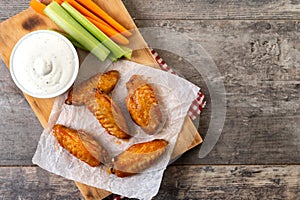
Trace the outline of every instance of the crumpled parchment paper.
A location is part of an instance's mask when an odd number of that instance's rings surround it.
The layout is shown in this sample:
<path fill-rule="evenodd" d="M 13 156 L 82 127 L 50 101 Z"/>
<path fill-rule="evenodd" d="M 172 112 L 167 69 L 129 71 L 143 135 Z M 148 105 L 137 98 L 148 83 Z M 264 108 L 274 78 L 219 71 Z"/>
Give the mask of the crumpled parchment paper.
<path fill-rule="evenodd" d="M 75 106 L 63 104 L 66 98 L 66 94 L 57 97 L 50 116 L 47 128 L 45 128 L 42 134 L 32 161 L 44 169 L 69 179 L 102 189 L 131 198 L 146 199 L 150 199 L 158 193 L 164 170 L 167 166 L 179 133 L 180 132 L 189 108 L 193 100 L 197 95 L 199 88 L 191 83 L 179 77 L 166 72 L 148 67 L 132 62 L 123 60 L 114 63 L 109 66 L 107 70 L 118 70 L 120 73 L 120 79 L 111 95 L 114 100 L 122 109 L 131 132 L 133 136 L 129 141 L 124 141 L 108 134 L 89 110 L 84 106 Z M 82 129 L 93 136 L 108 151 L 111 156 L 116 156 L 133 144 L 148 141 L 155 139 L 166 139 L 169 143 L 168 148 L 161 159 L 149 168 L 138 174 L 124 178 L 120 178 L 107 172 L 107 166 L 91 167 L 78 159 L 60 146 L 51 131 L 53 125 L 58 123 L 63 124 L 74 129 Z M 143 76 L 154 88 L 159 100 L 165 123 L 160 132 L 150 136 L 146 134 L 133 123 L 126 108 L 124 100 L 127 94 L 126 83 L 133 74 L 138 74 Z"/>

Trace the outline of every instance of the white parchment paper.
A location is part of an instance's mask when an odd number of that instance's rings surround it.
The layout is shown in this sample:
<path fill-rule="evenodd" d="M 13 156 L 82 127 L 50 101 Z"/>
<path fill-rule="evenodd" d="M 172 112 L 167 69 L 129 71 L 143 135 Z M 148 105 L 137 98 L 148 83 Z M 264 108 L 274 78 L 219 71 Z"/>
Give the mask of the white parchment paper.
<path fill-rule="evenodd" d="M 120 79 L 111 96 L 123 111 L 131 133 L 134 136 L 128 141 L 124 141 L 108 134 L 89 110 L 84 106 L 72 106 L 64 104 L 67 94 L 57 97 L 50 116 L 47 128 L 43 131 L 36 151 L 32 161 L 44 169 L 69 179 L 83 183 L 92 186 L 110 191 L 113 193 L 123 195 L 131 198 L 146 199 L 150 199 L 157 194 L 163 175 L 163 173 L 167 166 L 179 133 L 181 129 L 190 106 L 194 98 L 196 98 L 199 88 L 191 83 L 179 77 L 160 70 L 151 68 L 129 61 L 119 61 L 109 66 L 108 70 L 118 70 L 120 73 Z M 133 144 L 148 141 L 155 139 L 166 139 L 169 143 L 167 150 L 162 158 L 152 166 L 144 171 L 131 177 L 121 178 L 107 172 L 107 166 L 91 167 L 78 159 L 69 153 L 59 145 L 51 131 L 53 125 L 58 123 L 63 124 L 74 129 L 82 129 L 93 136 L 100 144 L 106 148 L 111 156 L 117 155 Z M 143 76 L 154 88 L 159 100 L 165 123 L 158 133 L 150 136 L 146 134 L 133 123 L 125 106 L 125 99 L 127 92 L 125 85 L 133 74 L 138 74 Z"/>

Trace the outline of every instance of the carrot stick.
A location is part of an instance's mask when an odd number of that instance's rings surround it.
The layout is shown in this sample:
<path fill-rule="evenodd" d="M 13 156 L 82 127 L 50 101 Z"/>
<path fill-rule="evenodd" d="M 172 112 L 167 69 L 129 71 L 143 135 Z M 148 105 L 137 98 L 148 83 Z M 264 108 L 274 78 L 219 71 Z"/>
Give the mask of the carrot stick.
<path fill-rule="evenodd" d="M 127 38 L 126 38 L 114 29 L 108 24 L 106 22 L 99 18 L 84 7 L 80 4 L 74 0 L 63 0 L 67 2 L 83 15 L 91 22 L 96 26 L 103 32 L 113 40 L 118 43 L 124 45 L 130 44 L 129 43 L 129 42 Z"/>
<path fill-rule="evenodd" d="M 91 0 L 75 0 L 78 2 L 83 6 L 89 10 L 89 11 L 93 13 L 97 16 L 101 18 L 109 24 L 119 32 L 123 35 L 127 37 L 131 36 L 132 34 L 130 31 L 125 28 L 120 24 L 116 21 L 103 10 L 95 3 Z"/>
<path fill-rule="evenodd" d="M 107 26 L 112 28 L 111 26 L 97 16 L 92 13 L 87 9 L 80 4 L 74 0 L 54 0 L 57 1 L 66 1 L 77 10 L 83 15 L 86 17 L 88 17 L 94 20 L 96 20 L 101 23 Z"/>
<path fill-rule="evenodd" d="M 68 3 L 82 14 L 82 15 L 87 16 L 95 20 L 99 20 L 99 18 L 95 15 L 92 13 L 87 9 L 77 2 L 78 1 L 72 0 L 63 0 L 67 2 L 68 2 Z"/>
<path fill-rule="evenodd" d="M 31 0 L 30 3 L 30 7 L 38 13 L 43 15 L 46 16 L 43 12 L 43 11 L 46 7 L 46 5 L 45 5 L 39 1 L 37 0 Z"/>
<path fill-rule="evenodd" d="M 63 0 L 51 0 L 57 2 L 58 4 L 62 4 L 63 2 Z"/>
<path fill-rule="evenodd" d="M 87 18 L 90 20 L 90 19 L 103 25 L 104 26 L 108 27 L 114 30 L 119 33 L 118 31 L 117 31 L 112 27 L 104 21 L 102 19 L 98 18 L 97 19 L 97 20 L 92 18 L 88 16 L 84 16 Z"/>
<path fill-rule="evenodd" d="M 119 44 L 125 45 L 129 44 L 129 40 L 126 38 L 121 34 L 114 29 L 110 27 L 110 26 L 100 22 L 89 17 L 85 16 L 86 18 L 102 31 L 114 41 Z"/>

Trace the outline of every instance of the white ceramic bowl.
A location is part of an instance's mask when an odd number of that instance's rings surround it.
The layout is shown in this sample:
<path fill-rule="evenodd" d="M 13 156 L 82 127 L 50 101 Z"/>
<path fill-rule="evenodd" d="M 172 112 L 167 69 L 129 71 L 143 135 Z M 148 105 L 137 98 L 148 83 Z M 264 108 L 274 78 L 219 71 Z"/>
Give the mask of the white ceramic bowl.
<path fill-rule="evenodd" d="M 17 86 L 19 88 L 25 93 L 33 97 L 40 98 L 50 98 L 58 96 L 67 91 L 73 84 L 78 74 L 79 68 L 79 60 L 76 50 L 70 41 L 65 37 L 57 32 L 46 30 L 38 30 L 30 33 L 21 38 L 13 48 L 10 59 L 10 72 L 13 80 Z"/>

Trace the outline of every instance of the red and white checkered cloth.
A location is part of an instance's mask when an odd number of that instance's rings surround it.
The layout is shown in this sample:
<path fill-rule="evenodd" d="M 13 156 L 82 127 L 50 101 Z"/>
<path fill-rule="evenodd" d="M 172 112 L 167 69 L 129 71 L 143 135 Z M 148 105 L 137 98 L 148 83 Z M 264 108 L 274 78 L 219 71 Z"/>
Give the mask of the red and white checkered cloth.
<path fill-rule="evenodd" d="M 199 90 L 197 98 L 193 101 L 188 112 L 189 117 L 193 120 L 194 120 L 199 116 L 201 112 L 204 108 L 206 104 L 206 101 L 204 101 L 204 94 Z M 166 63 L 158 54 L 156 51 L 150 48 L 152 54 L 155 59 L 159 65 L 161 69 L 175 75 L 177 75 L 175 71 L 170 68 Z"/>

